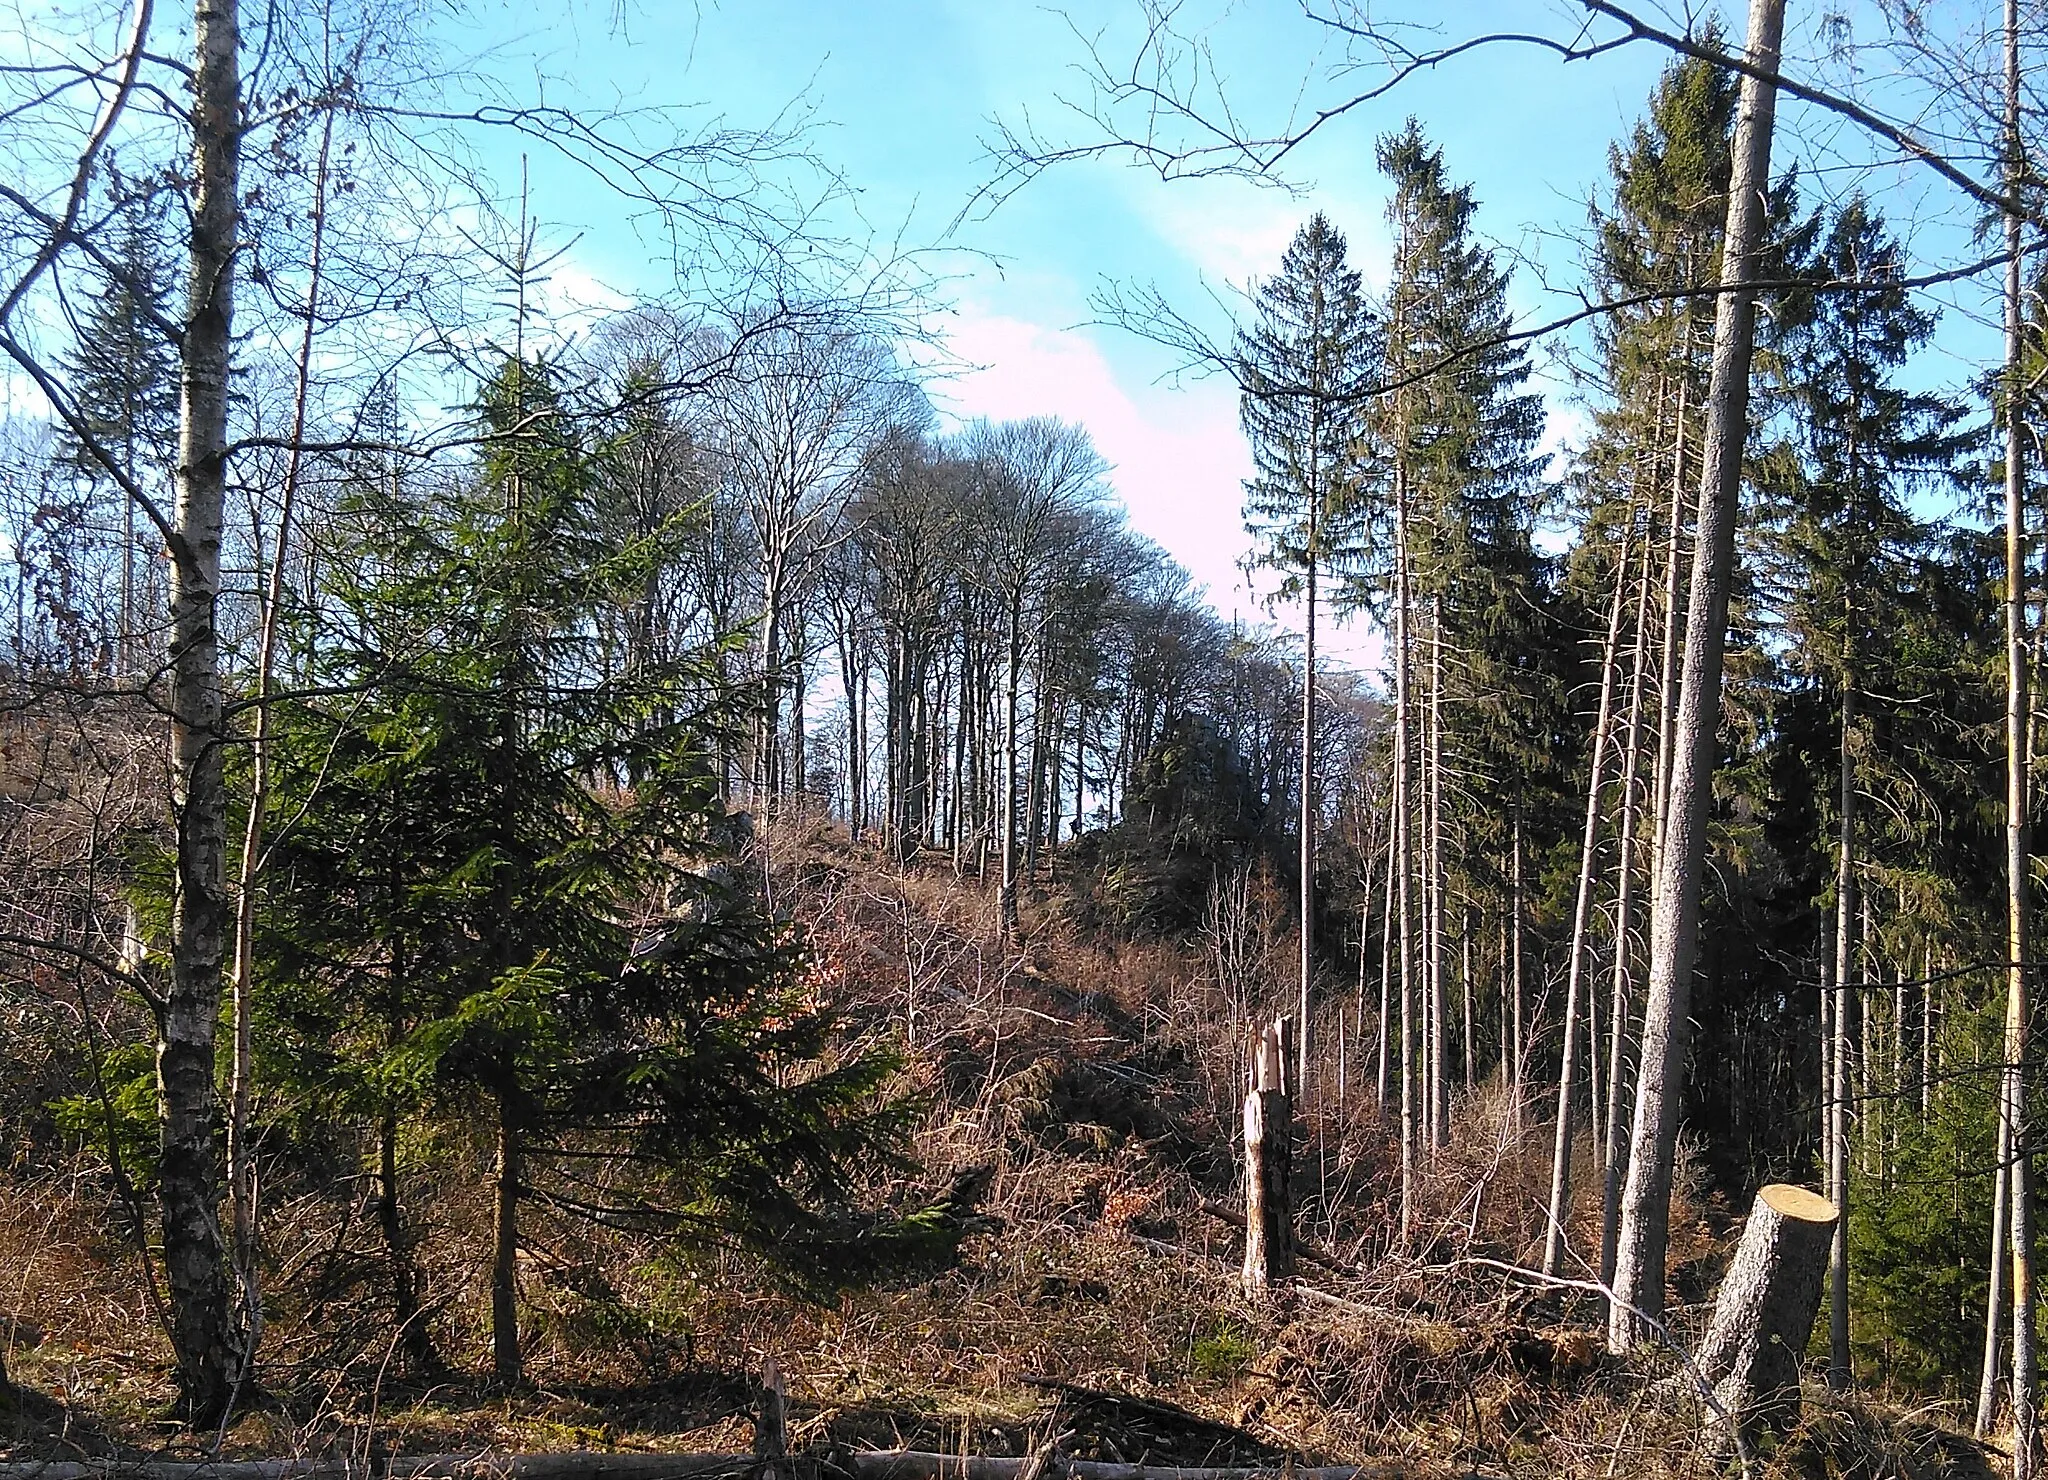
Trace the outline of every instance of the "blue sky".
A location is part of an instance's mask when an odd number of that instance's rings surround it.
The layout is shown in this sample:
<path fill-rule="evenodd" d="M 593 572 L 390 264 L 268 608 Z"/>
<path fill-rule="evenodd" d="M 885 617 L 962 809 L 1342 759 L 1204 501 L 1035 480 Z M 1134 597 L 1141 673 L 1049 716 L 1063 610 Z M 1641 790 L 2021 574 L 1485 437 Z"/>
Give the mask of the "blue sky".
<path fill-rule="evenodd" d="M 1191 570 L 1225 614 L 1265 615 L 1236 567 L 1244 550 L 1239 487 L 1249 467 L 1230 388 L 1218 382 L 1176 383 L 1169 354 L 1127 333 L 1091 323 L 1090 297 L 1107 283 L 1152 284 L 1220 326 L 1234 289 L 1271 270 L 1299 221 L 1320 208 L 1343 228 L 1369 281 L 1385 280 L 1384 192 L 1372 162 L 1374 140 L 1413 113 L 1481 200 L 1480 231 L 1523 260 L 1513 294 L 1519 312 L 1555 312 L 1576 282 L 1574 233 L 1605 170 L 1608 146 L 1638 118 L 1665 55 L 1644 45 L 1568 67 L 1527 48 L 1494 48 L 1419 77 L 1326 130 L 1291 161 L 1298 194 L 1226 179 L 1163 182 L 1144 170 L 1099 161 L 1056 168 L 989 215 L 953 222 L 992 169 L 985 148 L 997 116 L 1072 138 L 1089 132 L 1058 100 L 1084 95 L 1085 36 L 1109 58 L 1128 59 L 1138 38 L 1135 0 L 1096 0 L 1065 12 L 1017 0 L 760 0 L 700 6 L 685 0 L 602 0 L 541 15 L 508 3 L 479 17 L 495 71 L 515 91 L 544 76 L 552 100 L 565 84 L 594 102 L 697 107 L 703 120 L 755 127 L 793 106 L 813 118 L 812 147 L 855 187 L 858 215 L 879 235 L 938 249 L 944 304 L 934 317 L 959 366 L 932 386 L 935 401 L 949 417 L 1057 415 L 1090 427 L 1135 525 Z M 1309 95 L 1328 96 L 1329 35 L 1289 0 L 1207 0 L 1183 13 L 1208 39 L 1231 103 L 1254 128 L 1277 125 Z M 564 171 L 535 160 L 533 211 L 558 241 L 581 232 L 556 280 L 591 297 L 661 290 L 645 251 L 601 198 Z M 1561 33 L 1577 8 L 1554 0 L 1452 0 L 1380 10 L 1441 17 L 1447 34 L 1501 27 Z M 1950 205 L 1915 174 L 1881 176 L 1897 216 L 1948 239 Z M 1545 377 L 1555 437 L 1569 437 L 1579 424 L 1561 378 Z M 1337 652 L 1368 664 L 1377 644 L 1356 633 Z M 1785 138 L 1778 159 L 1825 149 Z"/>

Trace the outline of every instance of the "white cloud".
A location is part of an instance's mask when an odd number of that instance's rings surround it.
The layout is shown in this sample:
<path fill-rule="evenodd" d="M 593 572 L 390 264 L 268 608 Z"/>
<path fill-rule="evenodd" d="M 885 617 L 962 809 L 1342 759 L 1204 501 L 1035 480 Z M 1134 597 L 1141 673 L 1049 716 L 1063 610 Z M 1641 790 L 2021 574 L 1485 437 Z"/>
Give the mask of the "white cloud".
<path fill-rule="evenodd" d="M 1294 235 L 1311 214 L 1321 209 L 1346 236 L 1349 261 L 1375 292 L 1384 288 L 1388 278 L 1391 249 L 1379 203 L 1334 198 L 1326 191 L 1304 200 L 1277 189 L 1239 181 L 1215 180 L 1193 189 L 1184 182 L 1153 184 L 1132 193 L 1132 202 L 1159 235 L 1215 287 L 1244 287 L 1275 272 Z"/>
<path fill-rule="evenodd" d="M 968 368 L 933 385 L 932 397 L 942 413 L 957 421 L 1050 415 L 1085 426 L 1112 467 L 1111 482 L 1135 529 L 1152 539 L 1208 589 L 1210 602 L 1225 616 L 1294 627 L 1297 615 L 1283 608 L 1270 615 L 1238 566 L 1251 545 L 1241 522 L 1242 485 L 1252 472 L 1250 454 L 1238 426 L 1235 392 L 1219 382 L 1174 389 L 1149 384 L 1128 388 L 1088 331 L 1050 327 L 1010 315 L 964 308 L 949 330 L 950 349 Z M 1324 638 L 1326 651 L 1339 661 L 1370 667 L 1378 662 L 1378 639 L 1357 628 Z"/>

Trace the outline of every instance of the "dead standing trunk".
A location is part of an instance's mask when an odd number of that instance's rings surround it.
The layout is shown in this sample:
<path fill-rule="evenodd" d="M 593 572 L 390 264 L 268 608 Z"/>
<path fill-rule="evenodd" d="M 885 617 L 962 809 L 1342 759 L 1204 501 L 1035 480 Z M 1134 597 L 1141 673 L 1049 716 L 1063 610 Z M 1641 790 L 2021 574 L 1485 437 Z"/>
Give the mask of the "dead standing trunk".
<path fill-rule="evenodd" d="M 1250 1081 L 1243 1106 L 1246 1194 L 1246 1242 L 1242 1278 L 1247 1293 L 1256 1296 L 1292 1276 L 1294 1263 L 1291 1179 L 1292 1136 L 1291 1087 L 1287 1083 L 1286 1020 L 1282 1018 L 1269 1023 L 1253 1048 Z"/>
<path fill-rule="evenodd" d="M 217 1207 L 221 1178 L 214 1048 L 230 917 L 225 880 L 227 798 L 223 770 L 223 716 L 216 621 L 225 490 L 241 123 L 237 0 L 198 0 L 194 10 L 196 64 L 192 79 L 193 172 L 187 298 L 181 360 L 177 503 L 171 553 L 170 716 L 177 882 L 171 933 L 172 976 L 157 1043 L 164 1258 L 182 1410 L 195 1427 L 219 1422 L 240 1378 L 243 1340 L 233 1321 L 230 1282 Z"/>
<path fill-rule="evenodd" d="M 1745 442 L 1758 258 L 1761 250 L 1776 88 L 1753 74 L 1742 79 L 1721 282 L 1702 462 L 1702 479 L 1668 813 L 1653 902 L 1650 973 L 1628 1173 L 1624 1192 L 1609 1343 L 1618 1353 L 1632 1348 L 1643 1331 L 1630 1306 L 1654 1318 L 1663 1312 L 1671 1173 L 1687 1042 L 1687 1020 L 1699 920 L 1699 896 L 1706 851 L 1742 454 Z M 1746 54 L 1767 75 L 1777 70 L 1785 0 L 1751 0 Z"/>

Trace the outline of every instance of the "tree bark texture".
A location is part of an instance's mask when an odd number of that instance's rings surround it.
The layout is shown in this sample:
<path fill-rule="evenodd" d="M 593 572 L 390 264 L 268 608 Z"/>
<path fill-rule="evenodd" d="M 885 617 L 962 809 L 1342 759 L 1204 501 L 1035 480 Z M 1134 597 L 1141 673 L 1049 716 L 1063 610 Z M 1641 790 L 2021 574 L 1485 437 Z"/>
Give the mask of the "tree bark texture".
<path fill-rule="evenodd" d="M 1734 533 L 1746 427 L 1757 273 L 1774 117 L 1775 87 L 1747 74 L 1741 84 L 1727 227 L 1708 404 L 1701 488 L 1668 815 L 1652 909 L 1650 969 L 1628 1175 L 1625 1183 L 1609 1343 L 1616 1352 L 1629 1350 L 1643 1333 L 1629 1305 L 1653 1317 L 1663 1312 L 1671 1176 L 1687 1046 L 1687 1027 L 1719 717 L 1723 653 L 1734 555 Z M 1751 0 L 1746 56 L 1767 73 L 1777 69 L 1783 23 L 1784 0 Z"/>
<path fill-rule="evenodd" d="M 2031 1480 L 2038 1467 L 2031 1160 L 2026 1126 L 2031 987 L 2029 976 L 2030 914 L 2030 704 L 2027 641 L 2027 558 L 2024 401 L 2021 382 L 2026 306 L 2022 274 L 2023 224 L 2017 210 L 2007 210 L 2004 222 L 2008 256 L 2005 287 L 2006 379 L 2004 408 L 2006 524 L 2007 768 L 2008 992 L 2001 1096 L 2002 1139 L 2010 1147 L 2008 1233 L 2011 1250 L 2011 1387 L 2014 1480 Z M 2024 176 L 2018 0 L 2004 0 L 2006 186 L 2017 195 Z"/>
<path fill-rule="evenodd" d="M 500 1101 L 495 1170 L 494 1253 L 492 1275 L 492 1339 L 494 1380 L 501 1389 L 516 1389 L 524 1377 L 518 1322 L 517 1279 L 517 1211 L 521 1166 L 521 1150 L 509 1103 Z"/>
<path fill-rule="evenodd" d="M 1818 1312 L 1832 1232 L 1840 1220 L 1833 1204 L 1816 1193 L 1793 1185 L 1775 1184 L 1760 1188 L 1735 1259 L 1721 1287 L 1711 1327 L 1696 1356 L 1697 1370 L 1728 1417 L 1713 1415 L 1708 1428 L 1723 1453 L 1739 1438 L 1742 1448 L 1750 1453 L 1766 1432 L 1785 1433 L 1797 1419 L 1799 1408 L 1799 1364 Z M 1730 1420 L 1737 1426 L 1733 1435 L 1725 1427 Z"/>
<path fill-rule="evenodd" d="M 1316 827 L 1316 664 L 1317 576 L 1315 546 L 1317 531 L 1315 499 L 1310 498 L 1309 553 L 1306 570 L 1305 656 L 1302 697 L 1301 788 L 1299 811 L 1299 994 L 1296 1087 L 1306 1095 L 1309 1078 L 1314 947 Z"/>
<path fill-rule="evenodd" d="M 170 717 L 177 888 L 172 924 L 172 977 L 157 1043 L 164 1260 L 182 1411 L 195 1427 L 217 1423 L 231 1401 L 242 1361 L 218 1209 L 221 1176 L 214 1052 L 230 917 L 225 880 L 227 796 L 223 770 L 224 731 L 217 625 L 229 407 L 241 120 L 237 0 L 196 0 L 192 104 L 193 168 L 185 336 L 182 344 L 175 537 L 171 544 Z"/>
<path fill-rule="evenodd" d="M 1292 1124 L 1290 1087 L 1287 1083 L 1286 1020 L 1278 1018 L 1266 1027 L 1253 1049 L 1250 1080 L 1243 1108 L 1246 1202 L 1246 1240 L 1242 1278 L 1247 1293 L 1256 1296 L 1292 1276 L 1294 1264 L 1291 1178 Z"/>

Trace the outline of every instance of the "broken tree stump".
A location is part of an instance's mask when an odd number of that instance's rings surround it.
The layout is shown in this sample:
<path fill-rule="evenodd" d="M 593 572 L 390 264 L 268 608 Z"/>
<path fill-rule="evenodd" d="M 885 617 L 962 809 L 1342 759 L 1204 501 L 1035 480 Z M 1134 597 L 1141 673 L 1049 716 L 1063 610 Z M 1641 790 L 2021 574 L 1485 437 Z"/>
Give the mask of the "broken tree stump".
<path fill-rule="evenodd" d="M 764 1362 L 762 1378 L 758 1388 L 755 1414 L 753 1451 L 762 1480 L 776 1480 L 785 1474 L 788 1449 L 787 1424 L 787 1382 L 777 1360 L 770 1355 Z"/>
<path fill-rule="evenodd" d="M 1799 1365 L 1815 1321 L 1824 1284 L 1837 1208 L 1820 1194 L 1796 1185 L 1772 1184 L 1760 1188 L 1737 1253 L 1718 1295 L 1712 1324 L 1694 1362 L 1700 1378 L 1712 1392 L 1719 1411 L 1709 1414 L 1709 1439 L 1717 1449 L 1748 1453 L 1765 1432 L 1785 1433 L 1797 1420 L 1800 1408 Z"/>
<path fill-rule="evenodd" d="M 1246 1237 L 1242 1280 L 1247 1293 L 1256 1297 L 1294 1273 L 1291 1173 L 1292 1145 L 1291 1094 L 1286 1079 L 1288 1058 L 1286 1018 L 1277 1018 L 1264 1029 L 1253 1048 L 1248 1087 L 1243 1109 L 1246 1191 Z"/>

